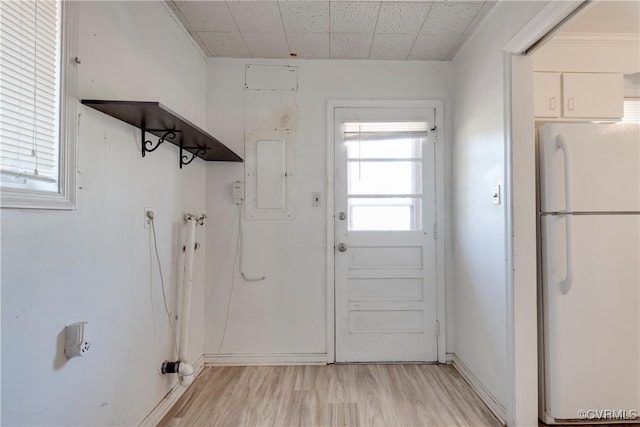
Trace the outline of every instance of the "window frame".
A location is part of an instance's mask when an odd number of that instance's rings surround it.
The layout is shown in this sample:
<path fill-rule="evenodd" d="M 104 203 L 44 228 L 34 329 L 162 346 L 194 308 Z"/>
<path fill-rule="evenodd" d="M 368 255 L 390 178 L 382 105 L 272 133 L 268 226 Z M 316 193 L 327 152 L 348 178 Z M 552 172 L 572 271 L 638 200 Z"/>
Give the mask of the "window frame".
<path fill-rule="evenodd" d="M 79 2 L 71 1 L 60 1 L 61 13 L 61 41 L 60 60 L 61 64 L 59 117 L 58 152 L 58 191 L 41 191 L 29 189 L 20 189 L 0 186 L 0 208 L 73 210 L 77 208 L 77 196 L 76 177 L 78 122 L 77 115 L 77 64 L 78 38 L 78 14 Z"/>
<path fill-rule="evenodd" d="M 347 144 L 346 134 L 350 134 L 353 138 L 349 143 L 358 143 L 357 157 L 352 157 L 350 144 L 347 149 L 346 162 L 346 173 L 347 225 L 347 232 L 409 232 L 422 231 L 424 226 L 423 209 L 424 194 L 423 190 L 424 178 L 423 174 L 424 158 L 423 153 L 429 127 L 428 122 L 415 120 L 406 122 L 398 121 L 379 121 L 347 122 L 343 124 L 343 138 Z M 372 193 L 364 191 L 359 192 L 355 187 L 351 187 L 352 180 L 351 165 L 359 164 L 363 165 L 376 164 L 405 163 L 410 167 L 412 190 L 403 192 L 376 192 Z M 355 225 L 354 220 L 357 216 L 355 209 L 365 207 L 374 208 L 407 207 L 410 213 L 409 228 L 390 228 L 360 227 Z M 369 134 L 363 138 L 362 143 L 367 144 L 371 138 L 393 144 L 397 144 L 397 140 L 410 140 L 412 153 L 408 155 L 402 155 L 390 156 L 389 152 L 385 156 L 366 154 L 363 158 L 360 137 L 356 140 L 354 135 Z M 367 200 L 371 203 L 375 200 L 412 200 L 407 204 L 388 205 L 374 204 L 367 205 L 359 203 Z M 354 130 L 361 125 L 371 128 L 377 128 L 377 130 Z"/>

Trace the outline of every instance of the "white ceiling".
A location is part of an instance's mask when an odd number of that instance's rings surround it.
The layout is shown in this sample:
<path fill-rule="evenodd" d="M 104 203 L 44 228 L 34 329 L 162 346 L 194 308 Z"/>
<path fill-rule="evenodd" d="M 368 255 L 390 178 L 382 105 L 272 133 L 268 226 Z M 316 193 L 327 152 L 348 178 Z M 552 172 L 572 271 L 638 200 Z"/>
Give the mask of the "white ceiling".
<path fill-rule="evenodd" d="M 495 1 L 327 1 L 212 1 L 166 0 L 167 4 L 207 55 L 212 57 L 271 58 L 341 59 L 428 60 L 450 60 L 486 14 L 494 6 Z"/>

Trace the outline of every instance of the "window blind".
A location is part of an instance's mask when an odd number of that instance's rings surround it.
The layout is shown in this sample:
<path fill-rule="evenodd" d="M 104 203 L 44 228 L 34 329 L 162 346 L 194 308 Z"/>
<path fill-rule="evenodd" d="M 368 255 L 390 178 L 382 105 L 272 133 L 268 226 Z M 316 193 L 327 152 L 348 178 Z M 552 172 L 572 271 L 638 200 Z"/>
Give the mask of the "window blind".
<path fill-rule="evenodd" d="M 428 130 L 428 122 L 377 122 L 357 123 L 347 122 L 343 124 L 343 137 L 345 142 L 361 140 L 382 140 L 404 138 L 423 138 L 427 136 Z"/>
<path fill-rule="evenodd" d="M 624 111 L 623 115 L 622 122 L 635 123 L 640 123 L 640 98 L 635 99 L 624 99 Z"/>
<path fill-rule="evenodd" d="M 58 170 L 60 59 L 61 7 L 58 1 L 48 0 L 26 1 L 8 1 L 2 0 L 0 7 L 0 172 L 48 180 L 57 180 Z"/>

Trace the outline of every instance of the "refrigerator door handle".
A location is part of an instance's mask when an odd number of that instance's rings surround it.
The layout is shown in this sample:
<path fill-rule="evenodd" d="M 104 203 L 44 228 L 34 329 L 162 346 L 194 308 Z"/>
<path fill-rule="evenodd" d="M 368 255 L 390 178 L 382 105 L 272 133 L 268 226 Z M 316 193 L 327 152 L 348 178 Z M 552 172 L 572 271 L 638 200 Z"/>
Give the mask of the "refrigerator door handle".
<path fill-rule="evenodd" d="M 565 295 L 568 293 L 572 285 L 573 279 L 573 271 L 572 248 L 572 215 L 564 215 L 565 225 L 565 247 L 566 269 L 566 274 L 564 279 L 560 283 L 560 291 Z"/>
<path fill-rule="evenodd" d="M 572 250 L 571 246 L 572 238 L 572 215 L 570 214 L 565 216 L 565 245 L 566 267 L 566 276 L 560 283 L 560 289 L 563 294 L 567 294 L 572 286 L 573 276 L 573 271 Z M 571 184 L 570 180 L 571 174 L 571 165 L 568 145 L 566 138 L 562 135 L 558 135 L 556 140 L 558 149 L 562 151 L 564 168 L 565 212 L 572 212 L 571 205 Z"/>

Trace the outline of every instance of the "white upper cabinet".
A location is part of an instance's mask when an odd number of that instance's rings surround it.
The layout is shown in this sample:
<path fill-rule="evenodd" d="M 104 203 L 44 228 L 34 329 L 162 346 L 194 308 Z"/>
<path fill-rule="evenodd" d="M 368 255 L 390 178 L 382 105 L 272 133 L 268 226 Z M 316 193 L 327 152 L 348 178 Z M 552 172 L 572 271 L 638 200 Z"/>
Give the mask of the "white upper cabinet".
<path fill-rule="evenodd" d="M 556 118 L 561 116 L 561 73 L 539 72 L 534 73 L 534 109 L 535 117 Z"/>
<path fill-rule="evenodd" d="M 605 119 L 620 119 L 623 115 L 623 75 L 614 73 L 582 73 L 534 72 L 534 113 L 536 118 L 547 119 Z"/>
<path fill-rule="evenodd" d="M 563 95 L 563 116 L 569 118 L 621 118 L 623 114 L 623 74 L 595 73 L 563 73 L 562 77 Z"/>

